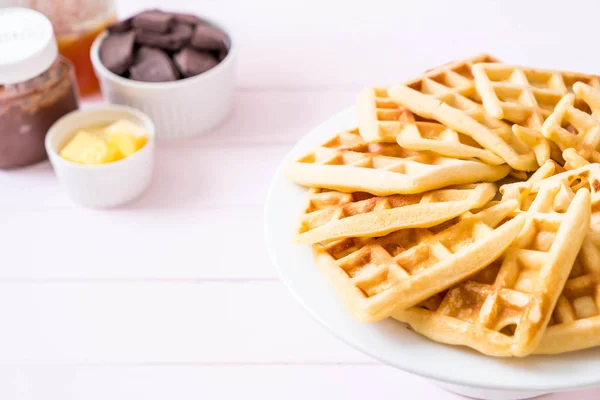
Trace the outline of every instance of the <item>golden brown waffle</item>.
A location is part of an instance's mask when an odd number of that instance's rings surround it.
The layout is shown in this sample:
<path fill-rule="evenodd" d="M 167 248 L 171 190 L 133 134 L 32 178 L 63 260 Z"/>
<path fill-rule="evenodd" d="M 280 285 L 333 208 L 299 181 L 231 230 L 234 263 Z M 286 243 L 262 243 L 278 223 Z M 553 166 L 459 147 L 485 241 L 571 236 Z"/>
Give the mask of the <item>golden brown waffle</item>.
<path fill-rule="evenodd" d="M 408 109 L 419 117 L 434 120 L 457 132 L 467 135 L 483 147 L 499 156 L 515 169 L 523 171 L 535 170 L 538 165 L 535 154 L 528 145 L 516 136 L 508 123 L 494 118 L 486 114 L 476 90 L 470 90 L 466 84 L 465 89 L 461 89 L 461 85 L 451 86 L 429 84 L 425 77 L 421 77 L 406 84 L 394 86 L 387 91 L 392 100 Z M 445 83 L 451 85 L 450 81 Z"/>
<path fill-rule="evenodd" d="M 557 303 L 545 334 L 535 353 L 542 354 L 552 354 L 583 349 L 600 345 L 600 184 L 600 165 L 587 162 L 569 148 L 563 155 L 567 162 L 567 169 L 572 165 L 578 165 L 578 168 L 557 174 L 548 179 L 534 182 L 530 189 L 534 191 L 549 183 L 560 184 L 562 193 L 555 202 L 555 207 L 563 207 L 574 195 L 574 191 L 582 187 L 591 190 L 591 205 L 590 230 L 584 242 L 572 269 L 568 280 Z M 523 208 L 527 208 L 529 196 L 524 195 Z"/>
<path fill-rule="evenodd" d="M 369 87 L 360 92 L 356 102 L 358 122 L 358 126 L 362 136 L 367 142 L 394 142 L 404 123 L 413 121 L 410 111 L 396 103 L 389 97 L 387 88 L 381 87 Z M 473 79 L 470 70 L 474 63 L 484 62 L 488 63 L 499 62 L 496 58 L 487 54 L 481 54 L 468 59 L 447 63 L 439 67 L 426 71 L 423 77 L 424 86 L 441 87 L 471 98 L 477 96 Z"/>
<path fill-rule="evenodd" d="M 577 82 L 589 83 L 599 87 L 600 81 L 598 76 L 570 72 L 540 69 L 513 65 L 486 63 L 480 63 L 472 69 L 477 89 L 481 96 L 485 108 L 488 114 L 497 119 L 505 119 L 520 125 L 512 128 L 516 134 L 535 150 L 540 165 L 550 157 L 550 145 L 544 137 L 539 134 L 545 120 L 552 113 L 562 96 L 572 91 L 573 85 Z"/>
<path fill-rule="evenodd" d="M 542 340 L 535 353 L 540 354 L 554 354 L 600 346 L 600 235 L 596 233 L 589 233 L 585 240 L 566 284 L 556 306 L 551 320 Z"/>
<path fill-rule="evenodd" d="M 561 180 L 566 193 L 574 191 L 571 186 L 575 181 L 575 188 L 585 187 L 592 192 L 592 203 L 594 203 L 596 192 L 593 182 L 596 181 L 600 182 L 600 168 L 592 166 L 579 170 L 579 168 L 584 167 L 591 164 L 586 160 L 578 155 L 574 149 L 567 149 L 561 154 L 565 161 L 564 167 L 551 160 L 547 161 L 525 181 L 507 184 L 502 185 L 499 190 L 502 195 L 502 200 L 513 199 L 520 200 L 522 207 L 525 202 L 531 202 L 539 185 L 547 178 L 560 174 L 559 178 L 554 178 L 554 180 Z M 566 172 L 564 171 L 578 170 L 573 172 Z M 575 194 L 571 193 L 570 198 Z"/>
<path fill-rule="evenodd" d="M 558 103 L 563 96 L 573 91 L 574 83 L 579 82 L 587 83 L 595 87 L 600 87 L 600 77 L 578 73 L 531 68 L 513 65 L 493 63 L 480 63 L 472 68 L 477 89 L 482 98 L 484 107 L 489 115 L 498 119 L 504 119 L 530 128 L 539 130 L 547 117 L 551 114 Z"/>
<path fill-rule="evenodd" d="M 592 163 L 572 170 L 568 170 L 532 184 L 530 197 L 534 195 L 543 185 L 559 185 L 561 188 L 560 196 L 557 196 L 556 207 L 562 207 L 573 198 L 575 192 L 580 188 L 588 189 L 591 193 L 591 201 L 592 207 L 590 227 L 592 232 L 600 232 L 600 164 Z"/>
<path fill-rule="evenodd" d="M 546 119 L 541 130 L 544 136 L 558 145 L 561 150 L 574 149 L 581 156 L 590 162 L 600 162 L 600 89 L 578 82 L 573 85 L 574 93 L 567 94 L 559 101 L 553 113 Z M 575 104 L 577 99 L 580 104 Z"/>
<path fill-rule="evenodd" d="M 395 308 L 409 307 L 449 287 L 486 266 L 503 252 L 520 232 L 525 222 L 523 215 L 512 219 L 506 217 L 519 205 L 516 201 L 500 203 L 475 214 L 468 212 L 459 217 L 432 228 L 420 228 L 400 230 L 380 238 L 349 238 L 324 244 L 313 244 L 313 253 L 320 272 L 337 293 L 345 307 L 354 318 L 361 321 L 378 321 L 390 315 Z"/>
<path fill-rule="evenodd" d="M 591 164 L 574 154 L 574 159 L 565 151 L 565 156 L 571 163 L 582 163 L 581 167 L 565 170 L 557 165 L 555 169 L 545 169 L 553 161 L 549 160 L 537 173 L 538 179 L 532 176 L 529 181 L 503 185 L 500 189 L 502 200 L 519 200 L 521 211 L 527 211 L 541 188 L 548 185 L 561 188 L 554 201 L 554 208 L 563 210 L 567 208 L 577 191 L 583 187 L 591 193 L 591 200 L 592 210 L 590 216 L 590 232 L 600 232 L 600 164 L 595 163 Z"/>
<path fill-rule="evenodd" d="M 434 122 L 406 122 L 400 130 L 396 138 L 399 145 L 405 148 L 413 150 L 431 151 L 444 156 L 460 159 L 475 159 L 491 165 L 500 165 L 505 163 L 504 160 L 489 150 L 485 149 L 469 136 L 457 132 L 441 124 Z"/>
<path fill-rule="evenodd" d="M 532 194 L 534 194 L 544 185 L 552 184 L 553 185 L 560 184 L 566 190 L 570 190 L 574 192 L 579 188 L 584 187 L 589 189 L 593 198 L 597 196 L 600 201 L 600 164 L 596 163 L 588 163 L 575 169 L 569 169 L 533 183 L 531 187 Z"/>
<path fill-rule="evenodd" d="M 379 196 L 420 193 L 451 185 L 490 181 L 496 181 L 506 176 L 510 170 L 507 165 L 493 166 L 471 160 L 460 160 L 442 157 L 430 152 L 418 152 L 406 150 L 395 143 L 381 143 L 375 144 L 364 142 L 356 128 L 336 135 L 308 154 L 287 166 L 284 172 L 287 179 L 304 186 L 330 189 L 348 193 L 355 192 L 366 192 Z"/>
<path fill-rule="evenodd" d="M 579 189 L 565 211 L 554 207 L 561 188 L 559 184 L 540 186 L 539 191 L 527 211 L 521 215 L 527 218 L 525 226 L 511 246 L 495 261 L 490 264 L 479 274 L 441 294 L 430 299 L 420 306 L 394 312 L 393 317 L 408 324 L 416 331 L 434 340 L 445 343 L 469 346 L 485 354 L 502 357 L 513 356 L 525 356 L 533 352 L 540 342 L 553 310 L 589 228 L 590 218 L 590 193 L 586 188 Z"/>
<path fill-rule="evenodd" d="M 460 215 L 469 210 L 482 207 L 496 195 L 496 185 L 492 183 L 482 183 L 480 184 L 462 185 L 418 194 L 377 197 L 364 192 L 346 193 L 315 188 L 309 190 L 304 214 L 301 219 L 295 239 L 296 243 L 314 243 L 351 237 L 373 237 L 382 236 L 400 229 L 413 228 L 425 228 L 437 225 Z"/>

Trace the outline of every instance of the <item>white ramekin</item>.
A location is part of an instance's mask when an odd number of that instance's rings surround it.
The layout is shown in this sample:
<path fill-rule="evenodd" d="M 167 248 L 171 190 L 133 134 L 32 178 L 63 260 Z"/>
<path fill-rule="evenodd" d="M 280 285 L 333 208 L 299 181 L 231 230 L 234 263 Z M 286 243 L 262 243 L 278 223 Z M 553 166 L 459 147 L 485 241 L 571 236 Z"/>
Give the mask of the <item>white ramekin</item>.
<path fill-rule="evenodd" d="M 206 18 L 207 22 L 223 30 L 229 36 L 230 46 L 228 54 L 219 64 L 208 71 L 196 76 L 172 82 L 140 82 L 124 78 L 109 71 L 101 62 L 99 56 L 99 48 L 107 33 L 103 33 L 97 37 L 92 46 L 90 55 L 105 100 L 110 103 L 127 105 L 138 109 L 149 115 L 156 127 L 157 138 L 161 139 L 190 137 L 207 133 L 222 123 L 227 117 L 232 109 L 235 80 L 235 63 L 237 55 L 237 45 L 230 32 L 217 23 Z"/>
<path fill-rule="evenodd" d="M 141 196 L 150 184 L 153 172 L 155 141 L 155 131 L 154 124 L 148 116 L 141 112 L 130 107 L 117 105 L 107 105 L 78 110 L 67 114 L 54 123 L 48 132 L 45 139 L 45 147 L 58 180 L 73 201 L 87 207 L 98 208 L 116 207 L 127 203 Z M 72 162 L 62 158 L 59 154 L 60 149 L 71 139 L 78 130 L 87 126 L 108 124 L 119 119 L 127 119 L 142 126 L 148 133 L 148 142 L 139 150 L 130 156 L 118 161 L 106 164 L 96 165 L 84 165 Z"/>

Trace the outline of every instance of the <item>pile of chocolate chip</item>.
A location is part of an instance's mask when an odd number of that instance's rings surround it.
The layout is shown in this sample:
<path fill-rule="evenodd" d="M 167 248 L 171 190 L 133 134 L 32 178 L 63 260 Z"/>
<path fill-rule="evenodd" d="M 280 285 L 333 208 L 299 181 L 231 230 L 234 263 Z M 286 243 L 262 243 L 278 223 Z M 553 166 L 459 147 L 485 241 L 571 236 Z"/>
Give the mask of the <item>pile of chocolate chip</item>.
<path fill-rule="evenodd" d="M 191 77 L 207 71 L 219 64 L 227 55 L 229 47 L 228 37 L 223 31 L 194 15 L 168 12 L 156 9 L 144 11 L 132 17 L 114 24 L 108 27 L 108 36 L 102 41 L 99 53 L 101 61 L 107 69 L 118 75 L 134 80 L 149 82 L 166 82 Z"/>

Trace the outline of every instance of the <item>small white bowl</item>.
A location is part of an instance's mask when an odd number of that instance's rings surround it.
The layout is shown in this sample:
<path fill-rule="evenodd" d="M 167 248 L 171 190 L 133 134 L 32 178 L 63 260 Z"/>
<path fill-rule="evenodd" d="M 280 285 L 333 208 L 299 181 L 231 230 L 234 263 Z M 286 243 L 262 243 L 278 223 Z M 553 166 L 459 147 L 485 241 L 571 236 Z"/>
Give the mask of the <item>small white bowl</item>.
<path fill-rule="evenodd" d="M 86 207 L 99 208 L 116 207 L 127 203 L 139 197 L 147 188 L 151 181 L 153 172 L 155 141 L 155 131 L 154 124 L 148 116 L 137 110 L 127 106 L 109 105 L 74 111 L 62 117 L 52 125 L 45 138 L 45 147 L 52 165 L 60 183 L 65 189 L 72 200 Z M 59 155 L 60 151 L 79 129 L 90 126 L 108 124 L 119 119 L 127 119 L 143 127 L 148 135 L 148 142 L 139 150 L 130 156 L 115 162 L 97 165 L 83 165 L 66 160 Z"/>
<path fill-rule="evenodd" d="M 230 32 L 217 23 L 203 17 L 205 21 L 224 31 L 229 39 L 230 46 L 227 56 L 217 65 L 210 70 L 196 76 L 171 82 L 140 82 L 118 76 L 107 69 L 100 60 L 99 49 L 102 42 L 107 35 L 107 32 L 100 34 L 93 43 L 90 54 L 95 73 L 99 80 L 103 96 L 110 103 L 127 105 L 138 109 L 149 115 L 156 125 L 157 139 L 183 138 L 200 135 L 209 132 L 223 122 L 232 110 L 235 75 L 234 71 L 237 54 L 237 45 Z"/>

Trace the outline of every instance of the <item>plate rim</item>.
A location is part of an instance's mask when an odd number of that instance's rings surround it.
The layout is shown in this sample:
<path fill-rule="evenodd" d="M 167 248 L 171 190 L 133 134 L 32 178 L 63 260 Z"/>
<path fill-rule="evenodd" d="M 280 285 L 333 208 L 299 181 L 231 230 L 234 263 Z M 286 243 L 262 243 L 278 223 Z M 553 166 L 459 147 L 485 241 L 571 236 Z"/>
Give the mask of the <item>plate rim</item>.
<path fill-rule="evenodd" d="M 286 154 L 280 162 L 270 181 L 263 209 L 263 238 L 271 263 L 275 267 L 279 279 L 294 298 L 308 314 L 314 320 L 337 339 L 354 349 L 388 366 L 425 378 L 444 383 L 483 389 L 514 391 L 520 391 L 524 390 L 558 392 L 589 388 L 600 385 L 600 375 L 595 378 L 573 380 L 569 383 L 554 385 L 550 383 L 546 386 L 521 384 L 517 385 L 507 383 L 494 385 L 481 384 L 468 378 L 468 374 L 464 379 L 449 378 L 441 374 L 429 371 L 426 367 L 421 367 L 383 357 L 354 340 L 339 332 L 316 313 L 303 299 L 302 295 L 293 287 L 280 264 L 276 255 L 271 236 L 270 219 L 273 199 L 277 181 L 283 177 L 283 170 L 287 164 L 300 149 L 318 137 L 318 133 L 323 127 L 336 121 L 346 114 L 355 113 L 355 106 L 352 105 L 335 113 L 325 120 L 313 127 L 309 132 L 302 136 Z M 560 357 L 560 355 L 540 355 L 539 358 L 550 357 Z M 431 341 L 436 345 L 444 346 L 445 345 Z M 358 124 L 344 124 L 352 127 Z M 393 323 L 407 325 L 398 321 Z M 502 360 L 502 358 L 493 358 L 492 359 Z M 460 348 L 464 346 L 451 346 Z M 587 350 L 579 350 L 577 353 Z"/>

